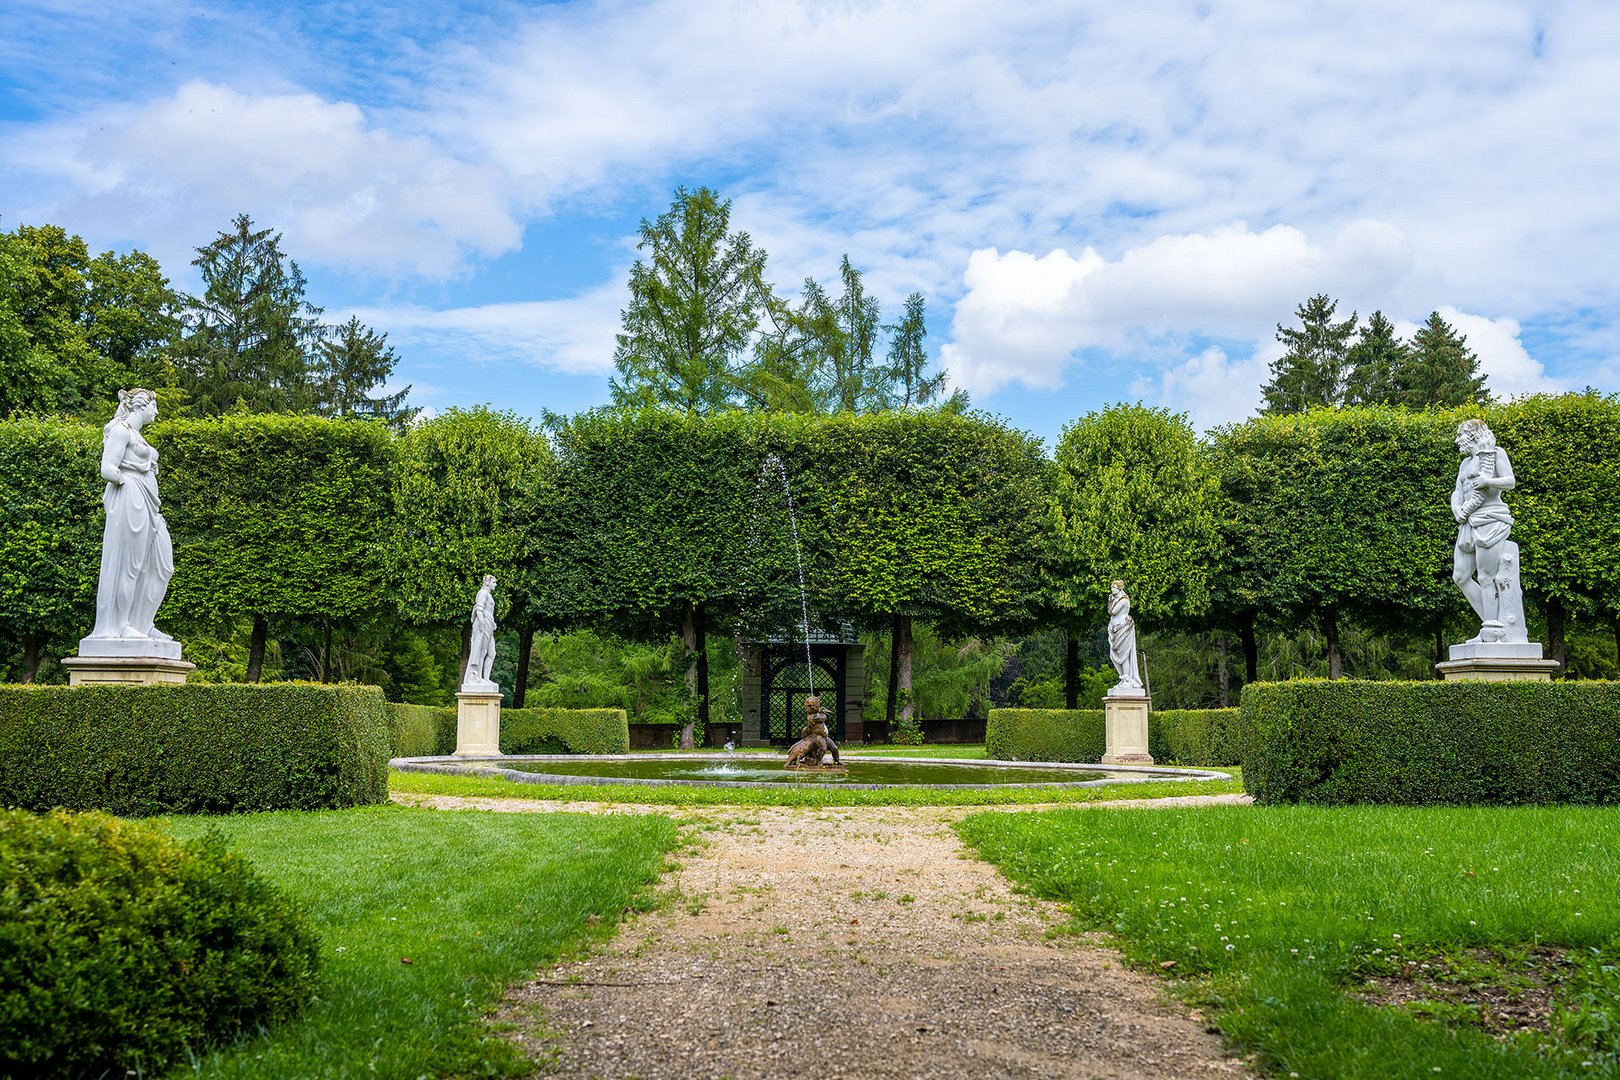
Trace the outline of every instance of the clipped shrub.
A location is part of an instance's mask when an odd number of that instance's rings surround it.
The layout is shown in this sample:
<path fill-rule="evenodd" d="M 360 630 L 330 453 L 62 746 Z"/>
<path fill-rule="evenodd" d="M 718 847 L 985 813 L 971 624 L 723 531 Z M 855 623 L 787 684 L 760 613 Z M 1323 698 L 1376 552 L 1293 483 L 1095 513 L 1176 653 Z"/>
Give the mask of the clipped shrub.
<path fill-rule="evenodd" d="M 318 809 L 380 803 L 386 800 L 390 732 L 381 692 L 374 687 L 289 683 L 260 685 L 231 684 L 156 686 L 0 687 L 0 805 L 33 809 L 100 809 L 131 816 L 171 813 L 217 813 L 288 809 Z"/>
<path fill-rule="evenodd" d="M 988 758 L 1002 760 L 1097 763 L 1105 752 L 1106 738 L 1105 715 L 1102 710 L 1020 709 L 991 709 L 987 720 L 986 737 L 986 753 Z"/>
<path fill-rule="evenodd" d="M 621 754 L 629 752 L 628 714 L 622 709 L 581 709 L 536 708 L 503 710 L 501 721 L 500 746 L 504 754 L 537 754 L 560 753 L 583 754 Z"/>
<path fill-rule="evenodd" d="M 502 710 L 500 726 L 500 748 L 504 754 L 628 754 L 630 742 L 627 711 L 614 708 L 590 709 L 532 708 Z M 391 726 L 394 757 L 442 756 L 454 754 L 456 744 L 457 710 L 453 708 L 408 705 L 389 703 L 386 707 Z"/>
<path fill-rule="evenodd" d="M 290 901 L 214 835 L 183 843 L 152 824 L 123 821 L 102 813 L 40 815 L 0 810 L 0 1076 L 159 1075 L 190 1047 L 284 1019 L 299 1011 L 315 992 L 318 945 L 315 935 Z"/>
<path fill-rule="evenodd" d="M 1157 763 L 1187 766 L 1240 766 L 1242 762 L 1239 754 L 1241 710 L 1237 708 L 1219 709 L 1167 710 L 1149 713 L 1149 751 Z"/>
<path fill-rule="evenodd" d="M 1620 804 L 1620 682 L 1395 682 L 1304 680 L 1247 685 L 1242 698 L 1241 756 L 1246 790 L 1265 803 L 1510 804 Z"/>
<path fill-rule="evenodd" d="M 455 749 L 457 710 L 453 707 L 415 705 L 389 702 L 386 707 L 391 729 L 392 742 L 391 757 L 404 757 L 442 756 L 452 754 Z"/>

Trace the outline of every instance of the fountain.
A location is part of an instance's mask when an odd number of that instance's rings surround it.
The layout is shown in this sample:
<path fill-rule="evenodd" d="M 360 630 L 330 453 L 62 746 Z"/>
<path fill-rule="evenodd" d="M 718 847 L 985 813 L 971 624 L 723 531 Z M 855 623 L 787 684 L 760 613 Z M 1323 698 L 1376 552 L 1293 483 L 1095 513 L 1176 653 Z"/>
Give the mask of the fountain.
<path fill-rule="evenodd" d="M 822 708 L 819 696 L 812 695 L 805 700 L 807 718 L 804 737 L 790 749 L 784 768 L 789 770 L 850 771 L 840 761 L 837 744 L 830 737 L 827 723 L 829 716 Z"/>

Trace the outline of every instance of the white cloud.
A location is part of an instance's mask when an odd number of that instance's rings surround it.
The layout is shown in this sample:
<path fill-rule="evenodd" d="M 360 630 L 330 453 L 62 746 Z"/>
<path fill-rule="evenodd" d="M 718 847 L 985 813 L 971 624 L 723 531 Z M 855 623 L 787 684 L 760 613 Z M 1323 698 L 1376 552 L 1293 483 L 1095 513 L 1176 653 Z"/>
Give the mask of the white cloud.
<path fill-rule="evenodd" d="M 222 230 L 236 213 L 245 212 L 285 233 L 288 249 L 300 258 L 334 266 L 442 276 L 455 272 L 467 254 L 493 255 L 517 247 L 521 231 L 496 170 L 454 160 L 421 136 L 400 136 L 376 125 L 354 103 L 326 101 L 306 92 L 250 94 L 212 83 L 190 82 L 170 95 L 137 107 L 113 109 L 93 127 L 47 130 L 21 140 L 12 165 L 69 178 L 77 191 L 64 212 L 76 230 L 152 234 L 199 243 L 198 220 Z M 171 267 L 189 260 L 160 249 Z"/>
<path fill-rule="evenodd" d="M 985 394 L 1016 381 L 1035 388 L 1056 388 L 1075 353 L 1092 347 L 1119 350 L 1158 338 L 1209 337 L 1263 339 L 1279 319 L 1310 293 L 1388 297 L 1409 273 L 1411 256 L 1402 232 L 1385 223 L 1366 221 L 1351 223 L 1326 243 L 1313 242 L 1299 229 L 1278 225 L 1257 233 L 1240 221 L 1208 233 L 1160 237 L 1108 261 L 1088 246 L 1077 258 L 1060 249 L 1039 258 L 1020 251 L 978 250 L 970 256 L 963 280 L 967 290 L 958 305 L 941 357 L 954 382 L 975 394 Z"/>
<path fill-rule="evenodd" d="M 1243 420 L 1254 414 L 1260 405 L 1260 389 L 1269 377 L 1269 364 L 1277 350 L 1258 351 L 1245 358 L 1231 359 L 1222 348 L 1212 346 L 1161 373 L 1157 378 L 1139 377 L 1131 386 L 1131 395 L 1187 413 L 1195 430 L 1204 431 L 1214 426 Z"/>
<path fill-rule="evenodd" d="M 607 284 L 566 299 L 491 304 L 437 310 L 415 305 L 400 305 L 343 312 L 344 319 L 353 314 L 367 324 L 387 329 L 392 344 L 420 345 L 455 356 L 465 363 L 523 363 L 566 374 L 604 375 L 612 372 L 615 340 L 627 295 L 623 284 Z"/>

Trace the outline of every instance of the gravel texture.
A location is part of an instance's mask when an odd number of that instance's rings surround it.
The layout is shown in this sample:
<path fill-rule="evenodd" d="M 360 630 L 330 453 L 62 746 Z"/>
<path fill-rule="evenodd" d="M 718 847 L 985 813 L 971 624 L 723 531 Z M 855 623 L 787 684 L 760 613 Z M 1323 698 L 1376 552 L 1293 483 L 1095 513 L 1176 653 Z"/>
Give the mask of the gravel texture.
<path fill-rule="evenodd" d="M 396 795 L 413 805 L 508 811 L 576 810 L 669 813 L 686 823 L 690 845 L 665 883 L 669 902 L 626 923 L 617 937 L 592 955 L 539 972 L 535 981 L 511 988 L 496 1019 L 545 1066 L 539 1075 L 590 1078 L 959 1077 L 983 1078 L 1247 1076 L 1246 1064 L 1229 1056 L 1195 1011 L 1167 999 L 1157 978 L 1128 969 L 1098 938 L 1059 931 L 1068 921 L 1059 907 L 1016 893 L 996 871 L 966 851 L 950 825 L 974 808 L 672 808 Z M 1192 796 L 1152 804 L 1244 801 L 1235 796 Z"/>

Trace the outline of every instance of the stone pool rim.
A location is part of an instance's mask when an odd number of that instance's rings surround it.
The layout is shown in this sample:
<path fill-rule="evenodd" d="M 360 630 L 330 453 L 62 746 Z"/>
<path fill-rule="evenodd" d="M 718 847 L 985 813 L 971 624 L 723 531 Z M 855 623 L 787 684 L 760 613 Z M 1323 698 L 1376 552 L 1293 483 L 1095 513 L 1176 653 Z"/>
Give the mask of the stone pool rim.
<path fill-rule="evenodd" d="M 933 764 L 975 767 L 1005 767 L 1049 769 L 1056 773 L 1124 773 L 1133 775 L 1079 780 L 998 784 L 926 783 L 895 784 L 843 782 L 827 786 L 827 790 L 866 790 L 883 791 L 905 788 L 936 790 L 995 791 L 1038 789 L 1062 789 L 1168 781 L 1233 780 L 1232 774 L 1215 770 L 1151 765 L 1114 765 L 949 758 L 895 757 L 863 754 L 851 757 L 852 762 L 868 761 L 892 764 Z M 492 763 L 507 761 L 540 762 L 623 762 L 647 760 L 655 755 L 642 754 L 560 755 L 454 755 L 396 758 L 389 760 L 389 768 L 406 771 L 505 779 L 512 782 L 594 786 L 623 785 L 654 787 L 721 787 L 780 790 L 795 789 L 779 781 L 624 778 L 538 773 L 501 768 Z M 728 761 L 743 756 L 720 753 L 660 753 L 655 758 L 667 761 Z M 749 753 L 747 759 L 772 760 L 770 755 Z"/>

